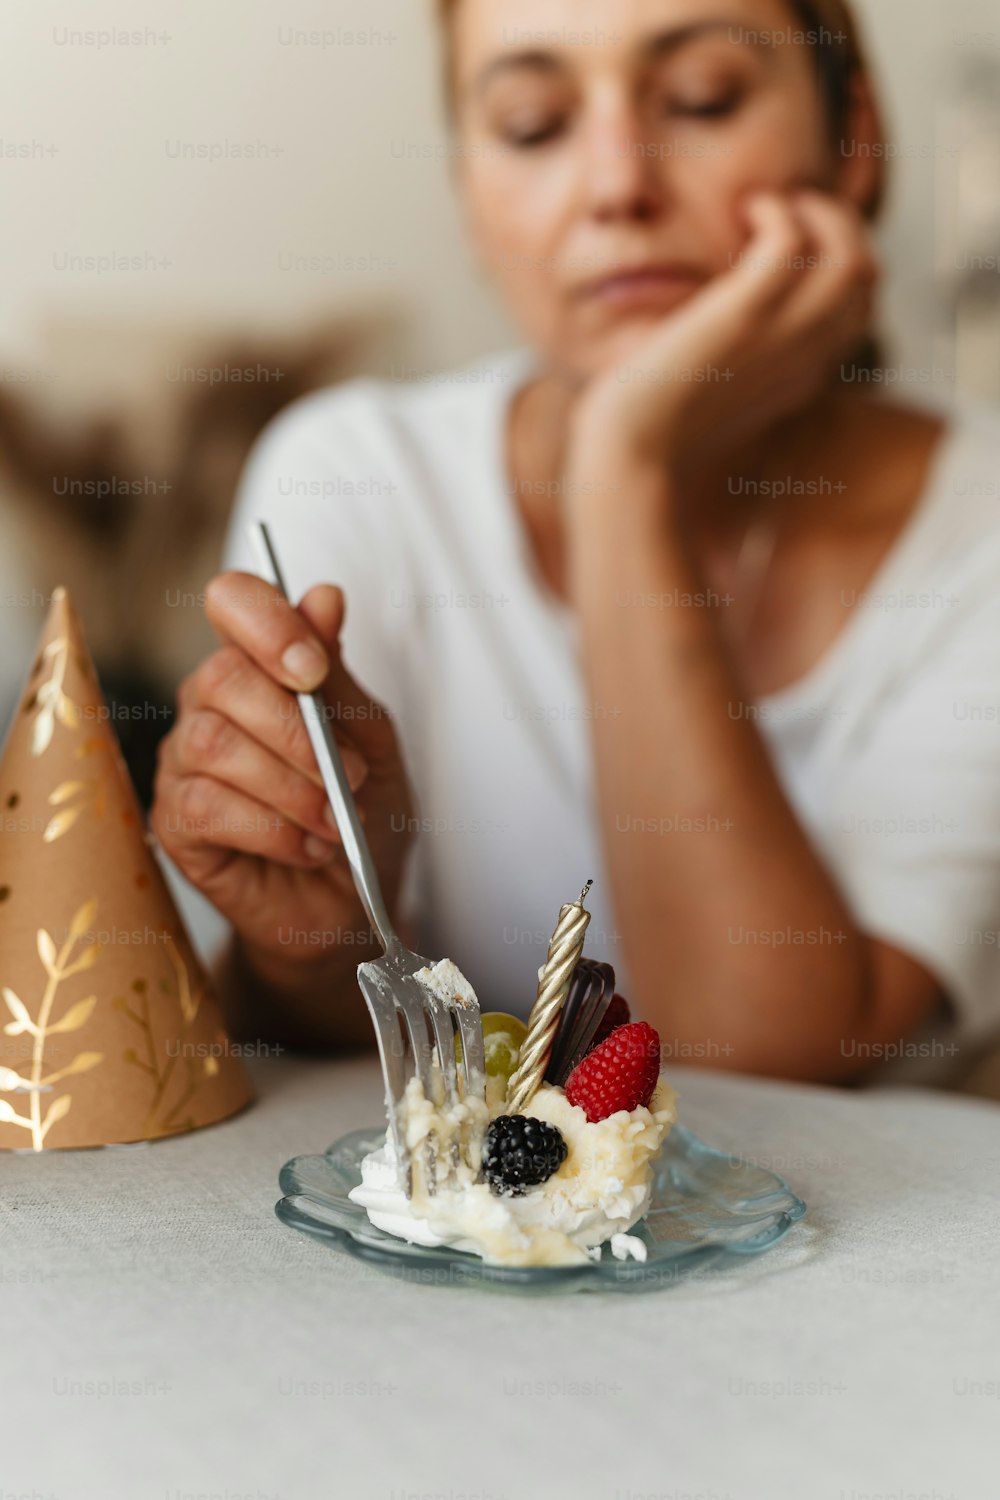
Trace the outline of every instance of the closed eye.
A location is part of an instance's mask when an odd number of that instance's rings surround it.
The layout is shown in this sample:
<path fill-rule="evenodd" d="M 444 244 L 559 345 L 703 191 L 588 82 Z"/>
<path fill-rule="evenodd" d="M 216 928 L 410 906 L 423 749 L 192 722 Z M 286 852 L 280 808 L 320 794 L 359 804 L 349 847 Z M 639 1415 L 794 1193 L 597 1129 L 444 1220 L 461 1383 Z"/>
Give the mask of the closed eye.
<path fill-rule="evenodd" d="M 514 129 L 507 133 L 508 143 L 516 149 L 530 149 L 540 147 L 555 140 L 565 132 L 566 125 L 564 120 L 554 120 L 537 126 L 521 130 Z"/>
<path fill-rule="evenodd" d="M 693 102 L 675 101 L 668 104 L 666 112 L 688 118 L 703 119 L 711 119 L 722 118 L 734 112 L 740 101 L 740 94 L 731 93 L 723 97 L 702 102 Z"/>

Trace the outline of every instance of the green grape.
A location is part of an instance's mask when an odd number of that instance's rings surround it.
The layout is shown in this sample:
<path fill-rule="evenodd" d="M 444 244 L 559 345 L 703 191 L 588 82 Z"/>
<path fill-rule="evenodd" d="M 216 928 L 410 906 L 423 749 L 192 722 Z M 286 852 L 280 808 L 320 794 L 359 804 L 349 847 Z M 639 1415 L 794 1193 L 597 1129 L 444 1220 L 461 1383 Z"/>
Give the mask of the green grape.
<path fill-rule="evenodd" d="M 513 1016 L 502 1012 L 487 1012 L 482 1017 L 486 1070 L 488 1075 L 510 1079 L 517 1066 L 520 1048 L 527 1034 L 527 1028 L 524 1022 Z M 456 1035 L 456 1057 L 461 1061 L 461 1041 Z"/>

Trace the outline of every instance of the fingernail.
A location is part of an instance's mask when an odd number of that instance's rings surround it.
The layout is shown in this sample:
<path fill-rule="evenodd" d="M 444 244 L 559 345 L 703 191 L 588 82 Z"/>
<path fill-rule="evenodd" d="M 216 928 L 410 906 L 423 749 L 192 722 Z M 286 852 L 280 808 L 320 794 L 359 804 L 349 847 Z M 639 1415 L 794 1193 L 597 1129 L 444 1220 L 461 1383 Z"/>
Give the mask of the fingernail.
<path fill-rule="evenodd" d="M 334 846 L 309 834 L 304 841 L 305 854 L 311 859 L 327 861 L 332 859 L 336 851 Z"/>
<path fill-rule="evenodd" d="M 324 679 L 329 669 L 325 656 L 313 645 L 303 642 L 298 642 L 287 648 L 282 658 L 282 665 L 289 677 L 306 690 L 316 689 Z"/>

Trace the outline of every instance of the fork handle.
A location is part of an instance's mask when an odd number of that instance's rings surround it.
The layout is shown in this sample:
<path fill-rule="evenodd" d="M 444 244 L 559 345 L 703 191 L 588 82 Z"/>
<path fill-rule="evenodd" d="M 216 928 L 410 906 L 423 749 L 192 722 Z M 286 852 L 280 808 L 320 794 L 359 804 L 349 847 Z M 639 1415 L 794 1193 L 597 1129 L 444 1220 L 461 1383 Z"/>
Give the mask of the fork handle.
<path fill-rule="evenodd" d="M 325 788 L 334 813 L 357 892 L 370 922 L 388 954 L 401 946 L 393 927 L 384 900 L 376 868 L 330 721 L 328 708 L 321 694 L 304 692 L 296 694 Z M 260 521 L 250 527 L 251 538 L 258 552 L 264 576 L 291 602 L 267 525 Z"/>

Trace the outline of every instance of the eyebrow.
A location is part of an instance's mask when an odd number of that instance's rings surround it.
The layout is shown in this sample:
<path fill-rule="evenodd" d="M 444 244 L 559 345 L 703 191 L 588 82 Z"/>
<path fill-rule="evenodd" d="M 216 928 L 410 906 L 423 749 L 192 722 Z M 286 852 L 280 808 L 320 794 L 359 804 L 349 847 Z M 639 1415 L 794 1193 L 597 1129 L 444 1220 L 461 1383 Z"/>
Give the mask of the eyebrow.
<path fill-rule="evenodd" d="M 755 33 L 749 31 L 743 22 L 734 18 L 718 18 L 699 22 L 692 22 L 654 35 L 641 49 L 644 56 L 655 59 L 679 49 L 690 41 L 718 31 L 737 32 L 739 42 L 744 45 L 759 45 L 749 40 Z"/>
<path fill-rule="evenodd" d="M 644 60 L 657 60 L 678 50 L 690 42 L 708 34 L 720 31 L 736 31 L 744 34 L 739 38 L 743 45 L 753 45 L 743 23 L 734 19 L 719 18 L 692 22 L 655 34 L 642 44 L 640 52 Z M 496 77 L 513 71 L 526 70 L 541 74 L 553 74 L 561 71 L 562 65 L 556 53 L 535 47 L 527 50 L 505 53 L 491 60 L 482 70 L 475 82 L 475 90 L 481 93 Z"/>

